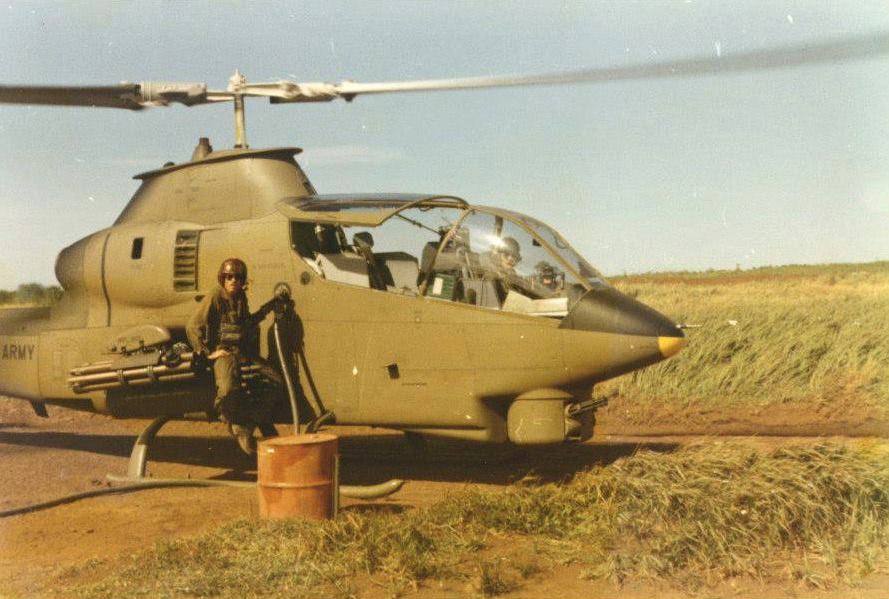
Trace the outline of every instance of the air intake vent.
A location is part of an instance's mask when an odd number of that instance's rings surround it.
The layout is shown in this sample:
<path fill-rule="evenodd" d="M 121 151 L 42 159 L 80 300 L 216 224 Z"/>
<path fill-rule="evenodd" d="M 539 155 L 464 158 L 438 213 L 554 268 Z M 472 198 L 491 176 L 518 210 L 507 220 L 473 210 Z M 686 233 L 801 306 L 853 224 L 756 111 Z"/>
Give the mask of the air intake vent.
<path fill-rule="evenodd" d="M 198 252 L 199 230 L 184 230 L 177 232 L 174 254 L 174 264 L 173 285 L 175 291 L 197 291 L 197 258 Z"/>

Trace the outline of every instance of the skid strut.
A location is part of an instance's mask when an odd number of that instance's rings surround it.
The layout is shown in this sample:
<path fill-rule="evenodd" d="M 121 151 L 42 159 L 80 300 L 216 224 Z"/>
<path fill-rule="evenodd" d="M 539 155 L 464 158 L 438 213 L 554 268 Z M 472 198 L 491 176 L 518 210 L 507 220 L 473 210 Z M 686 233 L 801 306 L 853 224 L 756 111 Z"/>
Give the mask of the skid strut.
<path fill-rule="evenodd" d="M 132 479 L 141 479 L 145 478 L 148 453 L 149 447 L 154 440 L 160 429 L 169 421 L 180 416 L 174 415 L 165 415 L 157 418 L 139 435 L 132 449 L 128 464 L 127 473 L 127 478 Z"/>

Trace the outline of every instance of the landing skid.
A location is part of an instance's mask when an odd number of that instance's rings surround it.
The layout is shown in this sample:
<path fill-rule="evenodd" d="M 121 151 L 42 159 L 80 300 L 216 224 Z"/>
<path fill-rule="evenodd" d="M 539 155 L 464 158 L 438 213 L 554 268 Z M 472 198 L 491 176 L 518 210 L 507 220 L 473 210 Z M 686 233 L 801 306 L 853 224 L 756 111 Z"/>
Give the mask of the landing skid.
<path fill-rule="evenodd" d="M 218 486 L 255 487 L 256 483 L 241 481 L 235 481 L 204 479 L 154 479 L 146 476 L 146 469 L 149 449 L 161 428 L 170 420 L 181 418 L 181 415 L 165 415 L 157 418 L 149 424 L 137 438 L 132 449 L 128 464 L 127 475 L 123 477 L 111 474 L 106 475 L 106 479 L 112 482 L 120 482 L 134 484 L 158 485 L 167 486 Z M 378 499 L 388 496 L 398 491 L 404 483 L 404 480 L 393 479 L 376 485 L 362 486 L 338 485 L 340 496 L 367 500 Z"/>

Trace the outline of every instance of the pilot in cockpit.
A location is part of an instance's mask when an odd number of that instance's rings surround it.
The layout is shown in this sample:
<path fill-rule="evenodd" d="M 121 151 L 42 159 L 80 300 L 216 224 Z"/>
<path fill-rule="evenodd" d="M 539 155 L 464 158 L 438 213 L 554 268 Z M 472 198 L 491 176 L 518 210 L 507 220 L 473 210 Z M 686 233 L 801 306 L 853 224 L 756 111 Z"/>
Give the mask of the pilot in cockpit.
<path fill-rule="evenodd" d="M 560 289 L 565 274 L 556 269 L 552 264 L 544 260 L 542 260 L 535 265 L 535 271 L 532 276 L 532 280 L 535 288 L 547 292 L 554 292 Z"/>
<path fill-rule="evenodd" d="M 482 263 L 486 279 L 493 279 L 497 285 L 497 294 L 501 304 L 510 290 L 515 288 L 522 289 L 526 287 L 523 277 L 517 273 L 516 268 L 522 260 L 519 243 L 511 236 L 495 240 L 488 255 L 483 258 Z"/>
<path fill-rule="evenodd" d="M 492 247 L 491 253 L 493 258 L 493 266 L 500 274 L 517 276 L 515 268 L 521 261 L 520 247 L 517 241 L 511 237 L 505 237 Z"/>

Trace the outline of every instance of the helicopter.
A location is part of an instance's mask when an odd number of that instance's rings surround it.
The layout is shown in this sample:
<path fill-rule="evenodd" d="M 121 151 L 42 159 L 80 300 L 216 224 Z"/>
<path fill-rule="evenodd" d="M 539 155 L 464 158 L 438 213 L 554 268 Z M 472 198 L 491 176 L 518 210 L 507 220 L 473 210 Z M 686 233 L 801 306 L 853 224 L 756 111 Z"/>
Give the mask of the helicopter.
<path fill-rule="evenodd" d="M 292 147 L 253 149 L 246 142 L 245 99 L 265 96 L 274 104 L 353 100 L 359 95 L 697 76 L 851 59 L 889 53 L 889 34 L 734 55 L 537 75 L 375 83 L 251 83 L 236 71 L 225 90 L 211 90 L 203 83 L 149 82 L 99 86 L 0 86 L 0 102 L 139 110 L 176 104 L 191 106 L 231 102 L 234 107 L 234 147 L 215 151 L 207 138 L 200 138 L 189 160 L 135 175 L 141 184 L 115 222 L 60 251 L 55 270 L 64 295 L 52 308 L 9 308 L 0 313 L 0 394 L 29 401 L 38 415 L 47 416 L 46 404 L 123 418 L 154 419 L 141 438 L 150 439 L 168 419 L 212 412 L 213 380 L 198 368 L 184 330 L 199 301 L 215 285 L 218 264 L 235 255 L 249 265 L 248 296 L 253 306 L 274 300 L 285 306 L 273 322 L 263 321 L 256 341 L 261 354 L 278 360 L 289 381 L 292 411 L 281 401 L 275 421 L 314 429 L 323 424 L 379 426 L 399 430 L 416 437 L 435 436 L 480 442 L 534 445 L 585 441 L 593 435 L 596 410 L 604 404 L 591 394 L 596 384 L 674 356 L 686 343 L 683 329 L 666 316 L 617 290 L 555 230 L 535 218 L 508 209 L 478 205 L 448 194 L 319 194 L 295 158 L 302 150 Z M 252 381 L 249 364 L 244 373 L 246 393 L 264 381 Z"/>

